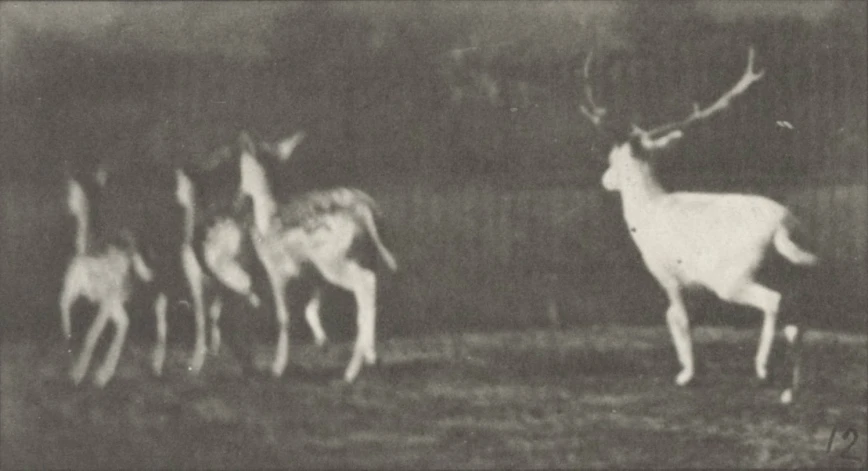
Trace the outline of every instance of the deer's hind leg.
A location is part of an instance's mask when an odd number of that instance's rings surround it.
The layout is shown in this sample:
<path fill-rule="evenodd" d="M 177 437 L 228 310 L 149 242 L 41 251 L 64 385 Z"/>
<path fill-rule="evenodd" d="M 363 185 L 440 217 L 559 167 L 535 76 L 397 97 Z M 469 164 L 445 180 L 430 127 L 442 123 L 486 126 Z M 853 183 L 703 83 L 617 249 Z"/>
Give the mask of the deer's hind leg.
<path fill-rule="evenodd" d="M 61 325 L 64 337 L 68 344 L 71 340 L 72 335 L 71 318 L 71 310 L 73 304 L 79 296 L 80 289 L 74 270 L 69 270 L 66 274 L 59 298 L 59 303 L 61 319 Z M 68 351 L 71 347 L 67 344 L 67 346 Z"/>
<path fill-rule="evenodd" d="M 787 353 L 787 363 L 791 376 L 791 381 L 789 386 L 781 393 L 781 402 L 785 404 L 791 403 L 797 391 L 799 385 L 801 372 L 801 352 L 804 330 L 795 324 L 790 324 L 784 327 L 784 335 L 789 345 Z"/>
<path fill-rule="evenodd" d="M 322 275 L 327 281 L 354 293 L 357 306 L 357 336 L 351 360 L 345 372 L 344 379 L 348 382 L 354 381 L 360 371 L 363 361 L 368 364 L 376 363 L 375 338 L 376 310 L 376 276 L 373 271 L 363 267 L 354 260 L 344 259 L 330 263 L 316 264 Z"/>
<path fill-rule="evenodd" d="M 114 375 L 124 345 L 129 323 L 129 318 L 122 301 L 116 301 L 106 306 L 109 314 L 109 318 L 115 325 L 116 331 L 103 363 L 99 369 L 95 372 L 94 379 L 94 384 L 99 387 L 104 387 Z"/>
<path fill-rule="evenodd" d="M 204 308 L 203 291 L 203 274 L 200 266 L 191 247 L 185 245 L 182 252 L 182 262 L 184 273 L 188 282 L 192 299 L 192 305 L 195 321 L 195 338 L 194 351 L 189 364 L 189 370 L 196 375 L 203 367 L 207 352 L 206 339 L 206 324 Z"/>
<path fill-rule="evenodd" d="M 670 303 L 666 313 L 667 325 L 671 334 L 678 358 L 682 369 L 676 377 L 675 381 L 677 385 L 683 386 L 689 383 L 695 374 L 695 370 L 689 319 L 681 290 L 679 286 L 675 283 L 663 285 Z"/>
<path fill-rule="evenodd" d="M 209 307 L 210 331 L 211 331 L 209 348 L 211 355 L 217 355 L 219 352 L 222 340 L 220 327 L 219 323 L 223 308 L 223 303 L 219 296 L 215 295 Z"/>
<path fill-rule="evenodd" d="M 82 349 L 71 370 L 70 375 L 73 382 L 77 385 L 80 383 L 86 374 L 97 343 L 111 315 L 110 310 L 111 303 L 103 301 L 100 305 L 96 316 L 92 322 L 86 335 Z"/>
<path fill-rule="evenodd" d="M 327 341 L 327 336 L 322 326 L 320 314 L 321 298 L 321 288 L 315 288 L 305 308 L 305 318 L 308 325 L 311 330 L 315 344 L 319 347 L 323 347 Z"/>
<path fill-rule="evenodd" d="M 167 297 L 165 293 L 159 293 L 154 303 L 154 309 L 156 324 L 156 339 L 152 356 L 152 371 L 157 376 L 161 376 L 165 360 L 166 352 L 167 326 L 166 312 L 167 308 Z"/>
<path fill-rule="evenodd" d="M 774 338 L 777 319 L 781 297 L 779 293 L 753 281 L 742 284 L 732 292 L 720 297 L 725 300 L 756 308 L 763 312 L 763 320 L 757 352 L 755 358 L 755 369 L 757 377 L 762 380 L 767 379 L 767 364 Z"/>

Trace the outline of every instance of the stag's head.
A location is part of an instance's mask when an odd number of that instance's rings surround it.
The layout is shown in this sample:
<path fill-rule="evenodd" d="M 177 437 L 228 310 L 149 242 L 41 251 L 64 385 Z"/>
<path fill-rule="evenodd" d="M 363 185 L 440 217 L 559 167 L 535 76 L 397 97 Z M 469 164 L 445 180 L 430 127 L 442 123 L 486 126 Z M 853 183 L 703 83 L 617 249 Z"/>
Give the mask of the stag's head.
<path fill-rule="evenodd" d="M 731 100 L 746 91 L 749 86 L 764 76 L 764 70 L 754 71 L 754 50 L 751 46 L 748 50 L 747 68 L 735 85 L 712 104 L 703 109 L 696 102 L 691 113 L 683 120 L 667 123 L 646 131 L 632 122 L 627 126 L 610 123 L 607 119 L 607 110 L 597 105 L 594 100 L 589 78 L 589 70 L 592 56 L 589 54 L 584 66 L 585 92 L 588 104 L 581 106 L 581 110 L 594 126 L 610 135 L 614 135 L 614 143 L 608 155 L 608 167 L 602 178 L 602 186 L 609 191 L 619 191 L 632 185 L 652 172 L 650 158 L 661 151 L 670 148 L 684 136 L 684 132 L 690 125 L 707 118 L 729 107 Z"/>

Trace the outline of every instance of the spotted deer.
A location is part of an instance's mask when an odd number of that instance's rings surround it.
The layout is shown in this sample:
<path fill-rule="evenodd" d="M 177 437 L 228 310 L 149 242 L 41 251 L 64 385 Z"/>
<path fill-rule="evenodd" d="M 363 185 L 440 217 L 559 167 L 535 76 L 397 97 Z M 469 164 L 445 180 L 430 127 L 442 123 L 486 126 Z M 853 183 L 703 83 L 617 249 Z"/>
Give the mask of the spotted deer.
<path fill-rule="evenodd" d="M 759 309 L 764 315 L 754 365 L 757 378 L 767 378 L 767 364 L 775 332 L 782 294 L 756 281 L 756 274 L 766 256 L 774 250 L 793 265 L 810 266 L 818 264 L 818 257 L 797 246 L 790 237 L 798 226 L 797 219 L 781 204 L 762 196 L 745 194 L 719 194 L 692 192 L 669 192 L 661 185 L 655 173 L 655 161 L 662 151 L 672 148 L 691 125 L 727 109 L 732 101 L 764 76 L 765 70 L 754 70 L 754 50 L 751 46 L 748 51 L 747 68 L 735 85 L 709 106 L 702 108 L 697 104 L 687 118 L 645 130 L 633 124 L 628 136 L 615 143 L 609 152 L 607 169 L 602 177 L 602 185 L 607 191 L 620 192 L 624 220 L 647 268 L 665 292 L 669 302 L 666 319 L 682 369 L 675 378 L 676 385 L 687 385 L 694 376 L 694 362 L 688 315 L 683 298 L 685 288 L 696 286 L 707 288 L 723 300 Z M 798 350 L 803 333 L 798 324 L 788 324 L 784 330 L 792 366 L 792 381 L 781 394 L 782 403 L 790 403 L 798 386 L 799 370 Z M 591 59 L 589 54 L 584 70 L 587 105 L 580 108 L 596 127 L 603 127 L 607 110 L 595 104 L 588 75 Z"/>
<path fill-rule="evenodd" d="M 91 208 L 90 201 L 81 183 L 71 177 L 68 181 L 67 208 L 76 220 L 75 243 L 75 252 L 65 271 L 59 301 L 63 334 L 69 344 L 72 335 L 71 318 L 71 308 L 78 299 L 84 298 L 97 306 L 97 314 L 89 327 L 80 352 L 73 364 L 70 374 L 73 382 L 78 385 L 85 377 L 97 343 L 109 320 L 115 325 L 115 334 L 102 364 L 94 374 L 94 385 L 104 387 L 114 375 L 125 342 L 129 321 L 125 305 L 129 299 L 136 281 L 133 277 L 138 277 L 139 281 L 150 282 L 153 278 L 153 273 L 140 254 L 134 237 L 130 231 L 121 231 L 115 236 L 95 237 L 91 230 L 90 223 Z M 104 183 L 104 173 L 97 174 L 98 183 Z"/>
<path fill-rule="evenodd" d="M 353 250 L 357 239 L 366 238 L 372 242 L 383 262 L 393 271 L 397 268 L 395 258 L 380 240 L 375 220 L 376 205 L 372 198 L 360 190 L 343 188 L 305 193 L 285 202 L 276 202 L 263 160 L 270 154 L 279 161 L 286 161 L 305 136 L 300 132 L 275 144 L 256 145 L 246 132 L 241 135 L 242 148 L 240 158 L 240 194 L 252 199 L 254 222 L 250 234 L 256 254 L 264 266 L 273 293 L 279 329 L 275 355 L 271 368 L 272 374 L 277 377 L 282 375 L 288 363 L 289 345 L 289 313 L 285 297 L 287 282 L 301 276 L 306 267 L 314 268 L 324 280 L 352 292 L 355 296 L 357 311 L 357 336 L 351 359 L 344 373 L 344 381 L 355 381 L 363 363 L 372 364 L 376 363 L 375 339 L 377 274 L 359 262 Z M 307 305 L 305 315 L 318 345 L 327 339 L 319 321 L 320 291 L 316 291 Z"/>

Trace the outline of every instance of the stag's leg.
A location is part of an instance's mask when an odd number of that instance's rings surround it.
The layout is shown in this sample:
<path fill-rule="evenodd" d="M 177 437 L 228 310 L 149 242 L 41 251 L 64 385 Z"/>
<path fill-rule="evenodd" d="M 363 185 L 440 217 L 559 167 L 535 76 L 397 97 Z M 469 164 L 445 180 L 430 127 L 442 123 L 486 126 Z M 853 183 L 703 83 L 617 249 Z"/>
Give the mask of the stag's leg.
<path fill-rule="evenodd" d="M 689 383 L 692 379 L 695 371 L 689 320 L 681 291 L 677 286 L 674 285 L 666 288 L 667 295 L 670 303 L 666 313 L 667 324 L 675 346 L 678 359 L 682 369 L 676 377 L 675 381 L 677 385 L 683 386 Z"/>
<path fill-rule="evenodd" d="M 85 338 L 81 352 L 71 371 L 71 377 L 75 385 L 80 383 L 86 373 L 98 340 L 102 333 L 110 316 L 109 304 L 104 302 L 99 307 L 98 312 L 89 329 Z"/>
<path fill-rule="evenodd" d="M 71 328 L 71 311 L 72 305 L 77 298 L 77 294 L 78 290 L 73 289 L 73 282 L 65 280 L 59 300 L 61 319 L 61 324 L 64 337 L 67 343 L 67 349 L 71 351 L 71 347 L 69 344 L 72 335 Z"/>
<path fill-rule="evenodd" d="M 157 377 L 162 374 L 166 353 L 167 323 L 166 315 L 167 303 L 167 297 L 165 293 L 159 293 L 154 303 L 154 310 L 156 321 L 156 340 L 152 356 L 152 371 Z"/>
<path fill-rule="evenodd" d="M 200 371 L 204 363 L 207 351 L 206 341 L 204 305 L 203 298 L 203 281 L 201 269 L 191 247 L 185 245 L 182 252 L 182 264 L 190 289 L 195 320 L 196 334 L 194 352 L 189 364 L 189 370 L 195 374 Z"/>
<path fill-rule="evenodd" d="M 376 276 L 372 271 L 360 266 L 356 261 L 344 261 L 346 262 L 317 265 L 326 280 L 338 286 L 352 291 L 355 295 L 357 306 L 357 337 L 352 356 L 344 376 L 345 381 L 352 382 L 357 377 L 363 361 L 369 364 L 376 363 L 375 341 L 376 303 Z"/>
<path fill-rule="evenodd" d="M 114 374 L 120 357 L 127 333 L 129 322 L 128 315 L 124 307 L 122 302 L 115 302 L 109 308 L 110 318 L 116 326 L 116 331 L 112 342 L 107 352 L 106 358 L 101 366 L 96 372 L 94 376 L 94 384 L 98 387 L 104 387 Z"/>
<path fill-rule="evenodd" d="M 755 368 L 757 377 L 763 380 L 767 378 L 767 365 L 769 356 L 774 338 L 775 330 L 781 295 L 777 292 L 756 283 L 751 283 L 745 285 L 740 289 L 731 294 L 726 300 L 760 309 L 763 313 L 763 322 L 757 351 L 755 359 Z"/>
<path fill-rule="evenodd" d="M 789 387 L 783 391 L 781 398 L 781 402 L 785 404 L 791 403 L 797 390 L 800 378 L 801 346 L 804 331 L 794 324 L 789 324 L 784 329 L 784 334 L 789 346 L 787 354 L 787 358 L 788 368 L 791 372 L 791 382 Z"/>
<path fill-rule="evenodd" d="M 315 344 L 319 347 L 323 347 L 327 340 L 326 334 L 321 324 L 320 314 L 321 298 L 321 289 L 316 288 L 312 294 L 311 298 L 305 308 L 305 318 L 314 338 Z"/>
<path fill-rule="evenodd" d="M 211 324 L 210 351 L 212 355 L 218 355 L 221 343 L 221 333 L 219 325 L 220 316 L 222 312 L 223 304 L 219 297 L 215 297 L 209 308 L 209 316 Z"/>

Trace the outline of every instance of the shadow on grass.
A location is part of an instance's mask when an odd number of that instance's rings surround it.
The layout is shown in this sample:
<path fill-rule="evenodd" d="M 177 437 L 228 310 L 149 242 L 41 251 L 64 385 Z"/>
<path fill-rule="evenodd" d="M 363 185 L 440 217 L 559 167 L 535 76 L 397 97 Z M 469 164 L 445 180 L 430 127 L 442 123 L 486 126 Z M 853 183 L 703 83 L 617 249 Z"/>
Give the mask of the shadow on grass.
<path fill-rule="evenodd" d="M 631 376 L 661 369 L 661 365 L 666 368 L 674 367 L 671 351 L 662 348 L 645 351 L 603 351 L 586 349 L 566 351 L 528 352 L 514 352 L 506 351 L 498 352 L 496 356 L 497 360 L 488 369 L 492 376 L 503 376 L 535 378 L 536 377 L 570 377 Z"/>

